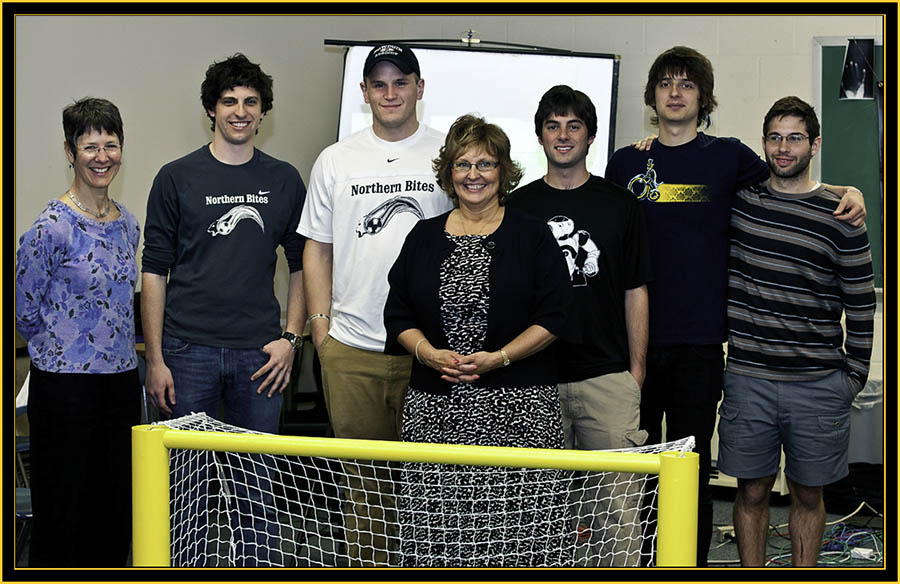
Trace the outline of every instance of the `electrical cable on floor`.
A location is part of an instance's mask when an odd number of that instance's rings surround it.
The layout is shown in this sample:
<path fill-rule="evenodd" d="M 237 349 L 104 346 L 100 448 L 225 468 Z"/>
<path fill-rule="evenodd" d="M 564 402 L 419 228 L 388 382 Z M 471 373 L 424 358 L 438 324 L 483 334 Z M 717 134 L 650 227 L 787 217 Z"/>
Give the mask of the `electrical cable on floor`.
<path fill-rule="evenodd" d="M 842 518 L 826 523 L 825 526 L 830 526 L 838 523 L 842 523 L 851 518 L 861 511 L 865 507 L 872 511 L 878 518 L 883 518 L 882 513 L 877 510 L 865 501 L 862 501 L 858 507 L 854 511 Z M 734 525 L 728 525 L 726 526 L 717 526 L 717 531 L 734 531 Z M 772 525 L 769 529 L 776 529 L 788 527 L 787 522 L 776 526 Z"/>
<path fill-rule="evenodd" d="M 864 500 L 853 512 L 839 519 L 825 523 L 827 529 L 823 535 L 823 540 L 818 562 L 820 566 L 882 567 L 884 562 L 883 547 L 883 529 L 867 527 L 873 516 L 861 527 L 848 526 L 844 523 L 866 507 L 878 517 L 883 518 L 882 514 Z M 791 545 L 789 532 L 781 531 L 790 525 L 785 523 L 778 525 L 771 525 L 767 540 L 767 547 L 774 549 L 774 553 L 767 554 L 765 566 L 791 566 Z M 727 538 L 713 549 L 717 550 L 731 543 L 736 543 L 733 526 L 717 526 L 716 530 Z M 708 564 L 719 566 L 740 566 L 740 559 L 710 560 Z"/>

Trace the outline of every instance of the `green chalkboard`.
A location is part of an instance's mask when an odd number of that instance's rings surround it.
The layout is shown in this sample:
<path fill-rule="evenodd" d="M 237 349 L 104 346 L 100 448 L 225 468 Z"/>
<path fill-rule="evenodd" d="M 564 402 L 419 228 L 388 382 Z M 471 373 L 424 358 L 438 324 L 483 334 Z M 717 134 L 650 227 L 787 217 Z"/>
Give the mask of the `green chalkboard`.
<path fill-rule="evenodd" d="M 854 185 L 864 193 L 868 216 L 866 221 L 872 256 L 876 287 L 883 287 L 882 220 L 883 214 L 879 171 L 877 100 L 839 100 L 840 86 L 845 50 L 845 46 L 823 46 L 822 51 L 822 87 L 820 121 L 822 127 L 821 182 L 839 185 Z M 883 47 L 876 45 L 874 59 L 875 80 L 883 80 Z"/>

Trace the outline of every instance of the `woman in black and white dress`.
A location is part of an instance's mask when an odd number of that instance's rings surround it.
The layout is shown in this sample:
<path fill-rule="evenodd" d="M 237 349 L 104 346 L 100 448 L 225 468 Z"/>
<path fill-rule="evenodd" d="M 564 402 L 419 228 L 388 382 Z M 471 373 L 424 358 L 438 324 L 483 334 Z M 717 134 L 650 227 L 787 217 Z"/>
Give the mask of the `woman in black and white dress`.
<path fill-rule="evenodd" d="M 457 205 L 453 211 L 418 223 L 410 233 L 388 277 L 391 289 L 386 303 L 387 352 L 408 352 L 416 356 L 404 405 L 402 433 L 403 441 L 560 449 L 564 447 L 554 359 L 545 349 L 563 329 L 571 291 L 566 263 L 547 225 L 503 204 L 523 173 L 510 158 L 509 140 L 500 128 L 468 114 L 455 121 L 433 166 L 439 183 Z M 421 566 L 530 566 L 560 563 L 566 528 L 565 488 L 557 471 L 540 472 L 524 482 L 513 473 L 499 472 L 471 475 L 476 467 L 405 464 L 398 502 L 403 563 Z"/>

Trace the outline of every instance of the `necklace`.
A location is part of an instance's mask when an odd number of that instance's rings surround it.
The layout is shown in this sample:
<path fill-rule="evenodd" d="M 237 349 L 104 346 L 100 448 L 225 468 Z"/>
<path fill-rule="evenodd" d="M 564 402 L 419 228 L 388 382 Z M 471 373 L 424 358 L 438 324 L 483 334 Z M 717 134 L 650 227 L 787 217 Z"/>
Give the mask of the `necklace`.
<path fill-rule="evenodd" d="M 81 210 L 99 219 L 106 217 L 110 211 L 111 205 L 110 200 L 108 197 L 106 201 L 106 206 L 105 210 L 101 213 L 96 213 L 86 208 L 73 194 L 70 189 L 67 189 L 66 193 L 75 205 Z"/>

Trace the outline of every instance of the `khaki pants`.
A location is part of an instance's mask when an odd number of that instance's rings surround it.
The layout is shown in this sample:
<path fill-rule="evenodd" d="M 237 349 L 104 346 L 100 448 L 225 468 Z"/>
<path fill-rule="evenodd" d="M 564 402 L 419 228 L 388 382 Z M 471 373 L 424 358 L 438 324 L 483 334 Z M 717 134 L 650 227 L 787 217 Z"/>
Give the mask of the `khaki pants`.
<path fill-rule="evenodd" d="M 599 450 L 625 448 L 643 445 L 647 438 L 647 432 L 639 429 L 641 391 L 628 370 L 572 383 L 560 383 L 559 387 L 566 447 L 584 450 Z M 600 480 L 589 480 L 585 486 L 584 495 L 572 502 L 577 518 L 591 531 L 590 544 L 577 551 L 579 557 L 598 560 L 601 566 L 638 566 L 641 544 L 641 532 L 639 510 L 642 497 L 642 476 L 629 473 L 608 473 Z"/>
<path fill-rule="evenodd" d="M 319 356 L 322 366 L 323 388 L 330 421 L 336 437 L 343 438 L 382 440 L 399 440 L 402 417 L 403 402 L 410 378 L 411 356 L 395 356 L 353 348 L 327 336 L 319 348 Z M 376 462 L 378 468 L 345 462 L 343 466 L 346 477 L 345 531 L 352 566 L 389 565 L 388 550 L 398 550 L 398 527 L 391 469 L 383 462 Z"/>

